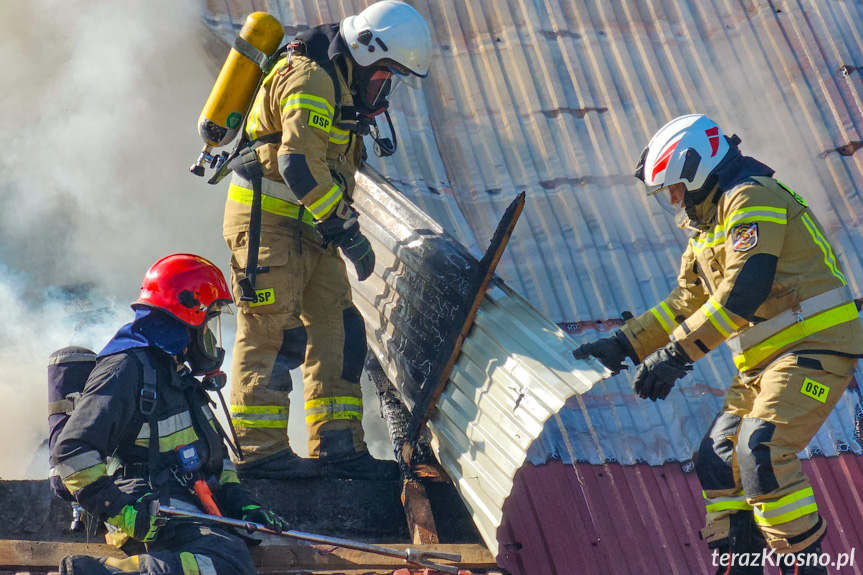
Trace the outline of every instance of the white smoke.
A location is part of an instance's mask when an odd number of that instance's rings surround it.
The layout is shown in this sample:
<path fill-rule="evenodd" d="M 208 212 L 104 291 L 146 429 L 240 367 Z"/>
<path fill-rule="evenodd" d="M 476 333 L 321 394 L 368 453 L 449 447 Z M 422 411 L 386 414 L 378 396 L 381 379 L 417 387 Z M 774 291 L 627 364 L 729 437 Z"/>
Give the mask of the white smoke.
<path fill-rule="evenodd" d="M 50 352 L 67 345 L 85 345 L 98 351 L 122 323 L 132 318 L 127 304 L 136 298 L 143 274 L 152 263 L 169 253 L 188 252 L 207 257 L 228 273 L 229 253 L 220 232 L 226 185 L 213 186 L 187 172 L 203 145 L 196 131 L 197 119 L 214 81 L 213 56 L 207 54 L 203 39 L 213 39 L 203 24 L 201 3 L 166 0 L 108 2 L 34 0 L 4 3 L 0 22 L 0 137 L 6 144 L 0 158 L 0 437 L 0 478 L 47 477 L 47 463 L 30 466 L 39 446 L 47 436 L 46 362 Z M 79 296 L 96 300 L 95 307 L 108 307 L 109 312 L 93 319 L 88 330 L 75 329 L 80 316 L 70 315 L 67 303 Z M 292 412 L 292 444 L 298 453 L 306 453 L 300 375 L 297 371 L 292 399 L 300 413 Z M 386 457 L 390 450 L 380 418 L 366 419 L 379 429 L 367 429 L 374 454 Z M 230 319 L 226 328 L 226 349 L 232 348 L 234 323 Z M 378 405 L 367 395 L 368 412 Z"/>

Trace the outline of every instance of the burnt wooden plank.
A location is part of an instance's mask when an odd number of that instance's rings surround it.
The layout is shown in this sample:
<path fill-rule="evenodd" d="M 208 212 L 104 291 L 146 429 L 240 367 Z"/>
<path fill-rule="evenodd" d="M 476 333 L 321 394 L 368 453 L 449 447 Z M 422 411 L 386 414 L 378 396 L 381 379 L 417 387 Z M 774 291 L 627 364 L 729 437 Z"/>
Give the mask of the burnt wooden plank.
<path fill-rule="evenodd" d="M 262 574 L 289 571 L 309 571 L 313 572 L 345 570 L 393 569 L 407 564 L 399 559 L 359 551 L 314 545 L 287 544 L 283 545 L 265 545 L 250 549 L 256 567 Z M 43 541 L 0 540 L 0 570 L 55 569 L 64 556 L 80 554 L 102 557 L 107 556 L 120 558 L 127 557 L 125 553 L 107 545 L 79 543 L 63 543 Z M 489 551 L 483 546 L 476 544 L 450 545 L 424 545 L 384 544 L 384 546 L 402 550 L 408 548 L 462 555 L 460 566 L 465 569 L 495 569 L 496 564 Z"/>

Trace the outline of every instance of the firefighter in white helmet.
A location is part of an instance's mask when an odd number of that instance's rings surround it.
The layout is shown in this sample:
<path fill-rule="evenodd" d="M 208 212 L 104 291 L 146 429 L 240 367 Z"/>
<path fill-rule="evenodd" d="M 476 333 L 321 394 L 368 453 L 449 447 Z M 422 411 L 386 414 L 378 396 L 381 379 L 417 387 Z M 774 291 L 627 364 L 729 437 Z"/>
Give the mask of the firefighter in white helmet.
<path fill-rule="evenodd" d="M 245 129 L 248 151 L 230 164 L 234 171 L 226 205 L 223 233 L 232 254 L 234 296 L 238 304 L 238 331 L 233 356 L 231 404 L 232 419 L 248 460 L 237 467 L 241 475 L 271 478 L 300 477 L 320 474 L 344 478 L 392 478 L 398 475 L 397 463 L 377 461 L 368 454 L 362 427 L 363 406 L 360 380 L 367 349 L 363 319 L 353 303 L 343 256 L 350 261 L 360 282 L 372 275 L 376 260 L 352 203 L 355 173 L 363 159 L 363 136 L 372 118 L 386 111 L 396 86 L 428 75 L 431 53 L 430 30 L 421 15 L 410 5 L 394 0 L 383 0 L 336 24 L 320 25 L 300 34 L 289 45 L 285 55 L 264 79 L 252 106 Z M 306 424 L 309 432 L 309 459 L 300 459 L 292 450 L 287 437 L 288 395 L 292 387 L 290 369 L 303 368 Z M 259 177 L 262 193 L 259 262 L 253 301 L 240 301 L 246 268 L 254 178 Z"/>
<path fill-rule="evenodd" d="M 773 178 L 774 170 L 739 152 L 737 136 L 726 138 L 718 126 L 704 115 L 686 115 L 673 120 L 656 133 L 642 155 L 635 174 L 662 203 L 684 211 L 691 238 L 683 257 L 676 288 L 659 305 L 628 321 L 614 336 L 583 345 L 574 352 L 577 359 L 593 355 L 617 373 L 628 356 L 637 366 L 634 389 L 641 398 L 664 399 L 693 363 L 725 341 L 739 370 L 726 394 L 723 408 L 709 427 L 697 455 L 695 468 L 706 497 L 707 525 L 700 533 L 703 539 L 723 553 L 759 552 L 765 542 L 779 554 L 817 555 L 827 528 L 796 454 L 806 447 L 847 388 L 863 350 L 863 329 L 841 265 L 824 230 L 804 198 Z M 762 573 L 761 565 L 721 567 L 722 574 Z M 811 566 L 783 567 L 783 573 L 808 574 L 825 573 L 824 568 Z"/>

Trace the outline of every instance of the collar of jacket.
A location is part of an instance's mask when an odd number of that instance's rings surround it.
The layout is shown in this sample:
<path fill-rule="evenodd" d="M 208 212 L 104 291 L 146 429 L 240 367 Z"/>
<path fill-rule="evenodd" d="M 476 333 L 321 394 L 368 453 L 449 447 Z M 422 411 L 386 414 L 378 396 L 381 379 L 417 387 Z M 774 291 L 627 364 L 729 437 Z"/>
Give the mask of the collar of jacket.
<path fill-rule="evenodd" d="M 696 218 L 692 220 L 686 219 L 681 227 L 686 227 L 698 230 L 707 230 L 715 221 L 718 203 L 725 191 L 731 191 L 739 185 L 756 176 L 766 176 L 771 177 L 775 172 L 771 168 L 751 157 L 744 156 L 737 152 L 728 162 L 720 166 L 711 176 L 716 178 L 716 185 L 703 202 L 695 207 Z"/>
<path fill-rule="evenodd" d="M 296 36 L 295 41 L 302 43 L 305 49 L 305 55 L 314 61 L 322 65 L 333 64 L 345 84 L 349 86 L 352 78 L 352 61 L 347 48 L 339 32 L 340 24 L 324 24 L 310 29 Z"/>

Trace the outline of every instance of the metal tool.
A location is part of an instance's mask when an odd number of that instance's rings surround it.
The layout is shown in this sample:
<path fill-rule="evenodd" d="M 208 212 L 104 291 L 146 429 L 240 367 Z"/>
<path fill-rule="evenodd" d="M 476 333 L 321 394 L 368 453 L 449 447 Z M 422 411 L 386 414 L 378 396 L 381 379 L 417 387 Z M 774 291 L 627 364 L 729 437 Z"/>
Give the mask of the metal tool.
<path fill-rule="evenodd" d="M 456 563 L 461 560 L 461 555 L 435 552 L 408 548 L 404 550 L 390 548 L 349 540 L 291 530 L 282 532 L 278 532 L 267 528 L 261 524 L 178 509 L 173 507 L 161 505 L 158 508 L 158 514 L 193 518 L 213 523 L 241 528 L 251 533 L 256 531 L 321 544 L 330 545 L 392 557 L 399 558 L 407 562 L 423 567 L 437 570 L 446 574 L 458 575 L 459 571 L 458 567 L 454 565 L 443 565 L 432 562 L 430 559 L 446 560 Z"/>

